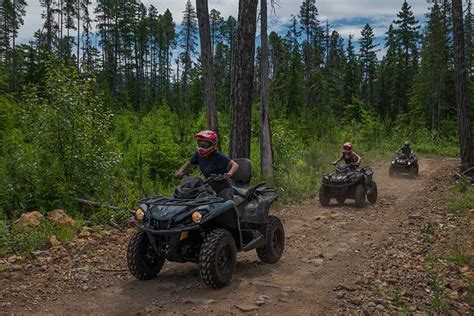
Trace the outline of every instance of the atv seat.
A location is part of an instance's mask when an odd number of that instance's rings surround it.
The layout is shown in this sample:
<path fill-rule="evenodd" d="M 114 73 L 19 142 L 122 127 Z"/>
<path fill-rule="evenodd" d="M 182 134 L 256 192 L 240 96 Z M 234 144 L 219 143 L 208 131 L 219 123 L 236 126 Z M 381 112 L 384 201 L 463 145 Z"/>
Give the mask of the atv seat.
<path fill-rule="evenodd" d="M 240 187 L 240 188 L 244 187 L 248 187 L 250 184 L 251 179 L 252 175 L 252 164 L 250 160 L 245 158 L 236 158 L 238 159 L 233 159 L 239 166 L 239 168 L 232 178 L 233 186 Z"/>
<path fill-rule="evenodd" d="M 234 194 L 238 195 L 239 196 L 245 197 L 249 189 L 248 187 L 246 188 L 238 187 L 234 186 L 233 188 L 234 190 Z"/>

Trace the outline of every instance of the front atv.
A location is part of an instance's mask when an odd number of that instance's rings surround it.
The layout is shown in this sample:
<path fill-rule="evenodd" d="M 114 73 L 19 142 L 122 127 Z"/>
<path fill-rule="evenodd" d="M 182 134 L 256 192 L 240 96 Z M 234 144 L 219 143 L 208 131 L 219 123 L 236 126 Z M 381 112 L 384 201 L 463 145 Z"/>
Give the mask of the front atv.
<path fill-rule="evenodd" d="M 346 199 L 354 199 L 358 208 L 362 208 L 366 206 L 367 199 L 372 204 L 376 203 L 378 196 L 378 191 L 376 182 L 373 179 L 373 170 L 369 167 L 364 167 L 360 169 L 357 169 L 350 165 L 342 165 L 337 167 L 335 173 L 328 173 L 323 175 L 322 184 L 320 188 L 319 195 L 320 204 L 323 206 L 329 206 L 332 198 L 335 198 L 339 204 L 344 203 Z"/>
<path fill-rule="evenodd" d="M 241 172 L 234 175 L 234 189 L 235 195 L 233 201 L 226 201 L 216 196 L 209 185 L 210 181 L 222 181 L 222 177 L 212 177 L 206 181 L 191 177 L 185 177 L 172 198 L 159 197 L 151 197 L 140 200 L 139 206 L 134 212 L 134 223 L 140 229 L 130 240 L 127 255 L 128 266 L 132 275 L 141 280 L 147 280 L 155 277 L 160 271 L 165 261 L 198 263 L 202 279 L 210 288 L 221 288 L 230 282 L 235 269 L 237 252 L 255 250 L 263 263 L 276 263 L 283 253 L 285 236 L 283 227 L 279 219 L 268 214 L 270 206 L 277 197 L 275 189 L 265 188 L 262 184 L 249 188 L 250 176 L 250 161 L 238 159 Z"/>
<path fill-rule="evenodd" d="M 408 156 L 401 154 L 403 155 L 398 155 L 393 159 L 389 168 L 389 176 L 392 177 L 398 174 L 407 174 L 411 176 L 411 177 L 415 177 L 419 175 L 419 169 L 418 158 L 414 155 Z"/>

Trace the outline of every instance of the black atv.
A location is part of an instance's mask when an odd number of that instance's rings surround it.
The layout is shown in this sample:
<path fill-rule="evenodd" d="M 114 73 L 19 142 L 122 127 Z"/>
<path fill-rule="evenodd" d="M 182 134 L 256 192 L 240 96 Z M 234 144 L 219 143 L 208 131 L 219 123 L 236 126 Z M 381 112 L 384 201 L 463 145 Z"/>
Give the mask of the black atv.
<path fill-rule="evenodd" d="M 418 158 L 414 155 L 410 155 L 408 156 L 404 154 L 398 154 L 392 161 L 389 170 L 389 176 L 392 177 L 398 174 L 408 174 L 413 177 L 417 177 L 419 173 L 419 169 Z"/>
<path fill-rule="evenodd" d="M 348 165 L 338 165 L 334 173 L 328 173 L 323 175 L 321 187 L 319 193 L 320 204 L 323 206 L 329 206 L 331 198 L 335 198 L 339 204 L 343 204 L 346 199 L 355 199 L 357 207 L 363 208 L 366 204 L 366 200 L 373 204 L 376 203 L 378 195 L 377 186 L 376 182 L 373 179 L 373 170 L 367 166 L 359 169 L 353 164 Z"/>
<path fill-rule="evenodd" d="M 236 264 L 236 252 L 256 249 L 257 254 L 262 262 L 272 264 L 278 262 L 284 250 L 285 235 L 282 223 L 277 217 L 269 215 L 269 207 L 278 196 L 275 189 L 264 187 L 263 183 L 249 188 L 251 169 L 250 159 L 237 159 L 240 168 L 233 178 L 234 199 L 227 202 L 216 196 L 209 184 L 213 181 L 222 181 L 222 176 L 212 176 L 204 181 L 196 177 L 183 176 L 181 183 L 171 198 L 159 196 L 145 198 L 139 201 L 139 207 L 133 212 L 135 225 L 140 229 L 132 237 L 128 245 L 127 256 L 129 270 L 137 279 L 146 280 L 154 278 L 161 270 L 166 260 L 177 262 L 193 262 L 198 264 L 203 281 L 211 288 L 220 288 L 230 283 Z"/>

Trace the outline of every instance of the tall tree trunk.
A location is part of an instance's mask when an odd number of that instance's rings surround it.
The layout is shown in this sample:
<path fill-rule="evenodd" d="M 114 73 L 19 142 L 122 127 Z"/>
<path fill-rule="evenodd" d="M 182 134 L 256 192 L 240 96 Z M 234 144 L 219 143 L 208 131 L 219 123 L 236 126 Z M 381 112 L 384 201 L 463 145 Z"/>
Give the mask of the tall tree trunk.
<path fill-rule="evenodd" d="M 452 0 L 452 8 L 454 35 L 454 40 L 455 56 L 454 60 L 455 64 L 455 74 L 456 100 L 458 109 L 459 131 L 461 162 L 461 170 L 465 170 L 473 166 L 474 166 L 474 147 L 473 143 L 469 109 L 468 105 L 467 86 L 467 72 L 465 60 L 465 45 L 464 36 L 463 17 L 462 0 Z"/>
<path fill-rule="evenodd" d="M 267 0 L 261 0 L 261 73 L 260 118 L 260 149 L 261 171 L 262 176 L 269 176 L 272 172 L 272 156 L 271 135 L 270 128 L 269 105 L 269 69 L 268 46 L 267 21 Z"/>
<path fill-rule="evenodd" d="M 213 59 L 211 45 L 210 29 L 208 9 L 208 5 L 207 0 L 196 0 L 197 16 L 198 16 L 200 37 L 202 71 L 203 71 L 204 94 L 204 98 L 207 108 L 207 123 L 208 129 L 212 130 L 218 133 L 218 124 L 217 107 L 214 75 L 213 70 Z"/>
<path fill-rule="evenodd" d="M 258 0 L 239 0 L 239 22 L 237 34 L 237 43 L 234 64 L 234 79 L 232 85 L 232 117 L 230 155 L 234 158 L 250 158 L 251 129 L 251 110 L 253 98 L 254 60 L 255 50 L 256 16 Z"/>
<path fill-rule="evenodd" d="M 16 45 L 17 27 L 18 19 L 16 10 L 17 4 L 17 0 L 13 0 L 13 4 L 12 31 L 12 72 L 11 85 L 12 91 L 16 92 L 17 90 L 17 66 L 16 49 Z"/>
<path fill-rule="evenodd" d="M 80 5 L 80 0 L 77 0 L 77 68 L 80 73 L 80 19 L 81 13 L 80 15 L 81 10 Z"/>

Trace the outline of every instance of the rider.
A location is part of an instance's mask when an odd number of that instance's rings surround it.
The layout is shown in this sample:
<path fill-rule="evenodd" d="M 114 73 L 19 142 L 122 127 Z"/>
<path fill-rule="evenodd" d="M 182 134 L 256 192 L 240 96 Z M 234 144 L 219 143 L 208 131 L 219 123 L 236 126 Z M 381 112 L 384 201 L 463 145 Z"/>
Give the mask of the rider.
<path fill-rule="evenodd" d="M 353 165 L 357 166 L 361 164 L 362 160 L 360 156 L 354 152 L 352 150 L 353 146 L 351 142 L 347 142 L 343 144 L 343 150 L 342 154 L 337 160 L 332 163 L 336 166 L 340 161 L 344 160 L 344 163 L 348 165 Z"/>
<path fill-rule="evenodd" d="M 233 190 L 229 181 L 239 168 L 237 163 L 218 150 L 217 144 L 218 140 L 217 135 L 214 131 L 206 130 L 196 134 L 197 145 L 197 149 L 191 159 L 185 163 L 183 165 L 175 174 L 176 177 L 180 177 L 184 173 L 193 165 L 198 165 L 203 175 L 207 178 L 211 175 L 223 175 L 224 180 L 212 182 L 210 184 L 217 195 L 227 200 L 233 200 Z"/>
<path fill-rule="evenodd" d="M 403 146 L 397 150 L 397 153 L 400 152 L 408 158 L 412 156 L 412 150 L 410 146 L 410 142 L 409 141 L 405 141 L 404 146 Z"/>

